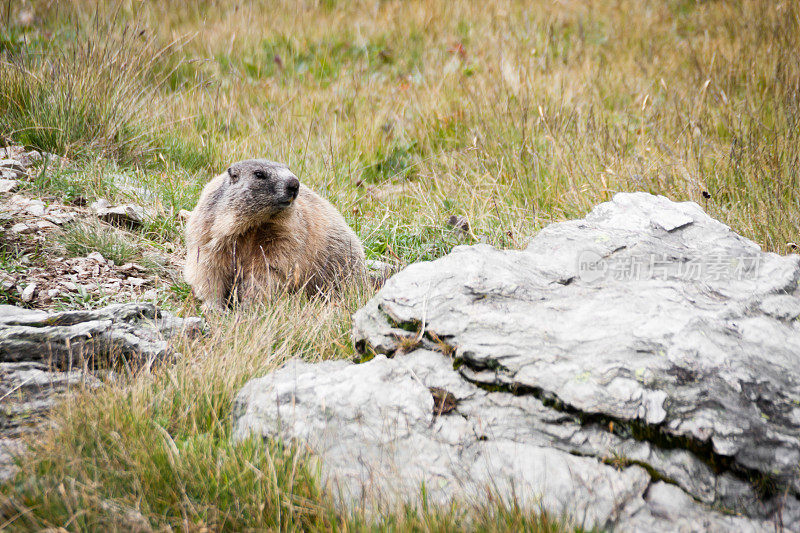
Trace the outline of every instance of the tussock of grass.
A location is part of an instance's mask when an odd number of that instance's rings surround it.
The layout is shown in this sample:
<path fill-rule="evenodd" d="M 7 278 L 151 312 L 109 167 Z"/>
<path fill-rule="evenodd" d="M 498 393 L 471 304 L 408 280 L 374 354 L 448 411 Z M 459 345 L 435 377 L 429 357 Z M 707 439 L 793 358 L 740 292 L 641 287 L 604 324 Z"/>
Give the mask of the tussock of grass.
<path fill-rule="evenodd" d="M 98 154 L 130 161 L 142 157 L 151 149 L 147 135 L 152 128 L 153 114 L 146 109 L 151 104 L 155 88 L 144 82 L 165 50 L 156 50 L 152 42 L 142 42 L 135 28 L 126 28 L 121 32 L 115 32 L 113 20 L 106 28 L 96 28 L 105 38 L 90 38 L 83 32 L 66 46 L 55 47 L 43 43 L 10 53 L 0 65 L 0 90 L 3 94 L 0 104 L 0 131 L 34 147 L 60 154 L 79 155 Z"/>
<path fill-rule="evenodd" d="M 553 221 L 578 217 L 619 191 L 642 190 L 700 203 L 709 213 L 770 251 L 787 252 L 787 242 L 800 242 L 800 8 L 796 2 L 765 3 L 754 0 L 726 2 L 473 2 L 469 0 L 293 3 L 175 2 L 137 4 L 135 9 L 75 0 L 33 6 L 39 21 L 27 29 L 9 22 L 22 7 L 9 3 L 11 18 L 0 25 L 0 133 L 47 150 L 84 156 L 77 170 L 36 177 L 34 188 L 59 195 L 127 199 L 106 171 L 109 157 L 153 194 L 142 200 L 157 216 L 133 240 L 164 249 L 182 245 L 178 210 L 192 207 L 203 184 L 233 161 L 253 156 L 287 161 L 304 182 L 331 200 L 363 239 L 369 256 L 401 264 L 440 257 L 457 244 L 483 240 L 500 247 L 522 248 L 541 227 Z M 327 305 L 291 295 L 256 311 L 209 317 L 212 333 L 194 344 L 181 346 L 178 361 L 146 373 L 126 376 L 54 413 L 61 426 L 39 442 L 14 483 L 0 488 L 3 515 L 12 527 L 123 528 L 121 508 L 138 508 L 153 527 L 232 529 L 367 529 L 368 516 L 335 510 L 315 482 L 302 455 L 279 444 L 231 446 L 229 408 L 241 384 L 290 358 L 351 358 L 350 315 L 369 295 L 357 294 Z M 552 521 L 499 504 L 482 509 L 399 510 L 383 520 L 384 529 L 454 530 L 468 517 L 480 529 L 557 528 Z M 458 238 L 444 223 L 453 214 L 467 216 L 472 234 Z M 187 313 L 198 311 L 185 286 L 175 284 L 174 294 Z M 116 246 L 85 234 L 81 250 Z"/>
<path fill-rule="evenodd" d="M 83 22 L 67 20 L 50 39 L 37 36 L 32 39 L 6 27 L 0 39 L 0 133 L 34 148 L 82 159 L 106 158 L 127 164 L 151 165 L 160 163 L 158 154 L 164 154 L 188 168 L 205 170 L 218 161 L 212 148 L 163 129 L 171 122 L 170 101 L 163 95 L 174 73 L 182 67 L 174 53 L 182 43 L 179 39 L 160 44 L 148 28 L 126 22 L 118 11 L 104 14 L 98 13 Z"/>
<path fill-rule="evenodd" d="M 65 226 L 62 231 L 52 234 L 52 242 L 63 247 L 67 257 L 82 257 L 94 252 L 99 252 L 105 259 L 112 260 L 117 265 L 133 262 L 143 267 L 152 274 L 159 274 L 171 279 L 173 274 L 170 269 L 175 267 L 169 264 L 166 258 L 158 255 L 151 243 L 146 239 L 147 233 L 143 236 L 94 221 L 75 221 Z M 78 294 L 79 301 L 94 299 L 92 294 Z M 151 227 L 150 231 L 158 230 Z"/>
<path fill-rule="evenodd" d="M 110 227 L 95 223 L 74 222 L 66 226 L 63 232 L 55 235 L 55 241 L 63 245 L 69 257 L 81 257 L 97 251 L 102 254 L 104 258 L 112 260 L 118 265 L 134 261 L 140 257 L 140 251 L 134 242 L 120 231 Z"/>

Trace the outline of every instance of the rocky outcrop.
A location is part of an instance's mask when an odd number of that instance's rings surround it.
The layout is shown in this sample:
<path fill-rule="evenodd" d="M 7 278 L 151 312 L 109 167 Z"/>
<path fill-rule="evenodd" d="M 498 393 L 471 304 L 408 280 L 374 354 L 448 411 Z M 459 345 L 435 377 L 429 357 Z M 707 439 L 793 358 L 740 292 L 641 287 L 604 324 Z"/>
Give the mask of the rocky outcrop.
<path fill-rule="evenodd" d="M 111 305 L 97 310 L 71 311 L 51 313 L 4 305 L 0 306 L 0 362 L 33 361 L 45 362 L 61 368 L 69 367 L 84 358 L 100 355 L 106 357 L 110 356 L 139 361 L 151 361 L 164 356 L 169 350 L 169 339 L 180 334 L 194 335 L 201 330 L 200 318 L 179 318 L 150 304 L 129 303 Z"/>
<path fill-rule="evenodd" d="M 28 150 L 22 145 L 11 144 L 11 145 L 0 147 L 0 179 L 7 180 L 16 180 L 20 178 L 26 179 L 32 167 L 45 163 L 44 164 L 56 166 L 61 166 L 62 160 L 59 156 L 45 152 L 40 152 L 36 150 Z"/>
<path fill-rule="evenodd" d="M 555 224 L 543 230 L 524 251 L 503 251 L 484 245 L 458 247 L 437 261 L 414 264 L 389 279 L 383 289 L 354 317 L 354 342 L 371 360 L 356 366 L 347 362 L 293 363 L 245 385 L 234 406 L 235 429 L 238 439 L 252 434 L 305 442 L 319 455 L 323 475 L 344 501 L 380 506 L 398 499 L 415 501 L 423 484 L 428 501 L 498 498 L 569 515 L 575 523 L 626 530 L 800 530 L 800 258 L 760 252 L 759 247 L 706 215 L 698 205 L 637 193 L 620 195 L 594 209 L 585 219 Z"/>
<path fill-rule="evenodd" d="M 104 363 L 123 362 L 127 364 L 146 365 L 170 353 L 170 342 L 179 336 L 192 336 L 199 333 L 202 325 L 199 318 L 181 318 L 148 304 L 119 304 L 92 311 L 74 311 L 51 313 L 0 304 L 0 482 L 14 473 L 13 458 L 24 451 L 21 436 L 36 431 L 53 405 L 72 392 L 101 386 L 101 381 L 90 371 Z"/>
<path fill-rule="evenodd" d="M 164 252 L 178 250 L 169 243 L 159 249 L 142 243 L 141 238 L 130 230 L 138 228 L 152 220 L 154 214 L 135 203 L 112 205 L 108 200 L 99 199 L 88 206 L 89 200 L 80 195 L 30 197 L 32 179 L 53 172 L 53 168 L 69 164 L 66 159 L 28 149 L 18 144 L 0 148 L 0 249 L 4 250 L 8 260 L 5 269 L 0 269 L 0 303 L 14 304 L 23 303 L 26 307 L 41 308 L 63 307 L 72 308 L 133 301 L 161 302 L 166 294 L 159 278 L 179 283 L 182 259 Z M 113 182 L 118 194 L 151 202 L 155 201 L 154 193 L 140 183 L 133 174 L 112 173 L 105 177 Z M 103 258 L 101 251 L 114 257 Z M 86 253 L 87 257 L 70 257 Z"/>

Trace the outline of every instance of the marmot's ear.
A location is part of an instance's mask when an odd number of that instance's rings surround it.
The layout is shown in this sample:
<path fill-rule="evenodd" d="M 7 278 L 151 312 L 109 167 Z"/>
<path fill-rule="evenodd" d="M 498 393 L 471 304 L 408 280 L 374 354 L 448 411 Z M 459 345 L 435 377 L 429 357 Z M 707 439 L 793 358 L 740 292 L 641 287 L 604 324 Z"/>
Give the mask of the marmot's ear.
<path fill-rule="evenodd" d="M 232 183 L 236 183 L 239 177 L 239 173 L 238 170 L 233 168 L 234 167 L 229 167 L 227 171 L 229 175 L 231 184 Z"/>

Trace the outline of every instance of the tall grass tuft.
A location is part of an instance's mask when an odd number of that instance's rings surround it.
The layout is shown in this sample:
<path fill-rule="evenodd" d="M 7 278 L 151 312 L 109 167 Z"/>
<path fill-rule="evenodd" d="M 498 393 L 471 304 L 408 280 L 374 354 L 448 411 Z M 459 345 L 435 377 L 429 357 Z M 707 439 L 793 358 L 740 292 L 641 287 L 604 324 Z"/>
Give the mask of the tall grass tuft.
<path fill-rule="evenodd" d="M 169 72 L 164 72 L 165 58 L 177 47 L 175 42 L 162 46 L 145 29 L 111 20 L 105 22 L 95 21 L 92 28 L 77 26 L 62 29 L 50 39 L 7 36 L 0 60 L 0 133 L 35 148 L 75 157 L 111 158 L 124 163 L 141 163 L 152 156 L 161 103 L 157 95 Z M 25 40 L 25 46 L 11 46 L 16 40 Z"/>

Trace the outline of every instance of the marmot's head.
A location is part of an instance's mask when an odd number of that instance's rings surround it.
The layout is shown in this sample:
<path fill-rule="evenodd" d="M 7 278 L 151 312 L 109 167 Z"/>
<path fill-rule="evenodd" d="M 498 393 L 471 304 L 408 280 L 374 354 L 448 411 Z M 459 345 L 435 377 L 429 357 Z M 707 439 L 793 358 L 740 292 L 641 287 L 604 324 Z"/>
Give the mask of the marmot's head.
<path fill-rule="evenodd" d="M 300 183 L 297 177 L 283 164 L 263 159 L 250 159 L 233 164 L 228 168 L 226 182 L 225 193 L 228 198 L 228 205 L 246 218 L 251 218 L 253 222 L 263 222 L 290 208 L 299 193 Z"/>

